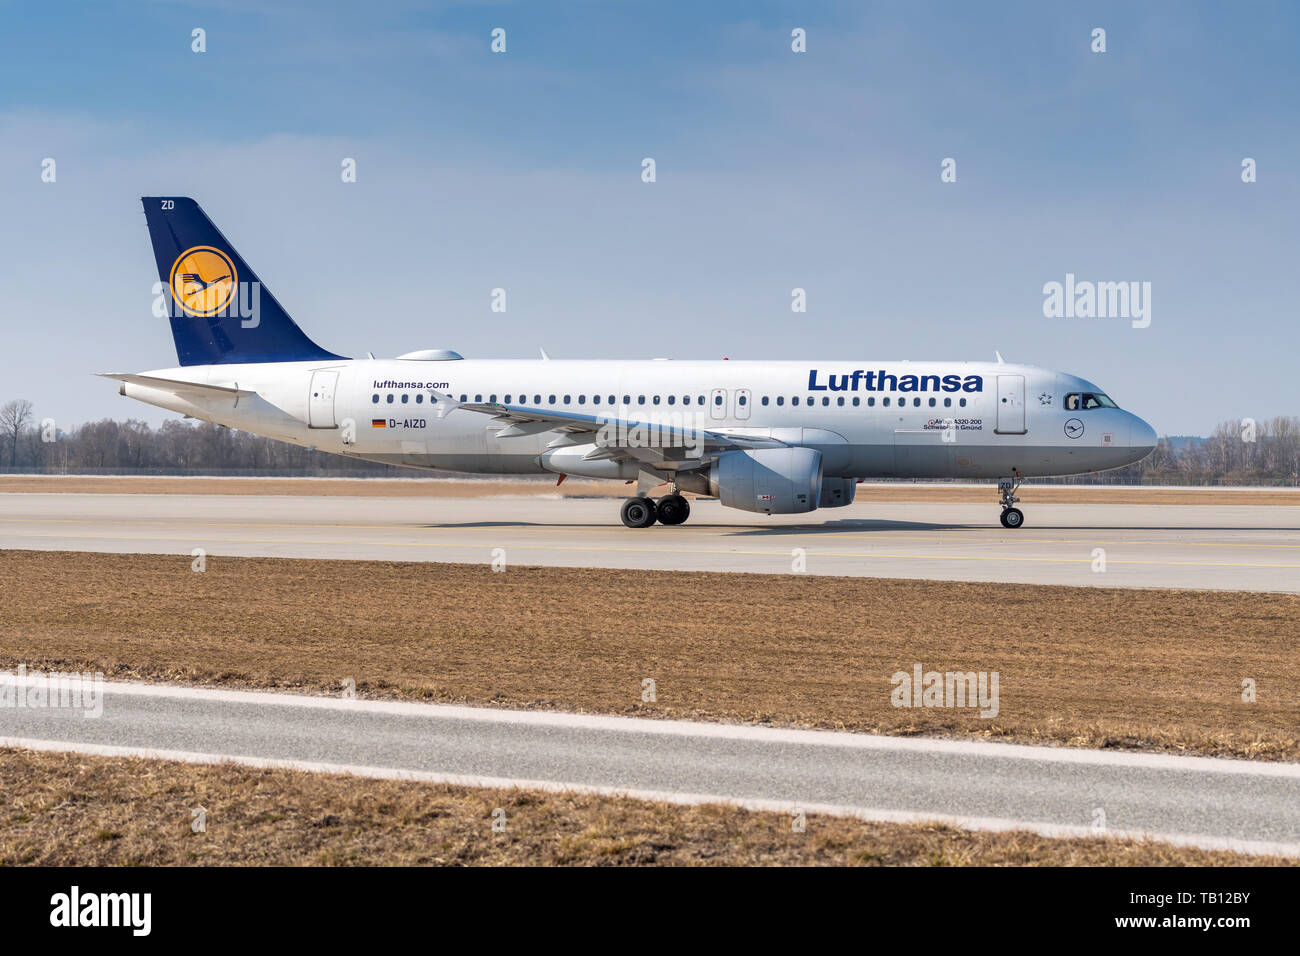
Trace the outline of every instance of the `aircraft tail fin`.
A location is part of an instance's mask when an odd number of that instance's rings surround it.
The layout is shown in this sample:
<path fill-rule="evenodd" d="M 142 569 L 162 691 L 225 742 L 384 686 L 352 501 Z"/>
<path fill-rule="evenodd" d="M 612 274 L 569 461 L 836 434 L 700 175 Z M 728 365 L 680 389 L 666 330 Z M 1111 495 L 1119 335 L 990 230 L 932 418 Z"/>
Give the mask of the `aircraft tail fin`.
<path fill-rule="evenodd" d="M 342 359 L 318 346 L 299 328 L 249 266 L 193 199 L 186 197 L 142 197 L 142 201 L 161 283 L 168 290 L 169 316 L 180 365 L 280 362 Z"/>

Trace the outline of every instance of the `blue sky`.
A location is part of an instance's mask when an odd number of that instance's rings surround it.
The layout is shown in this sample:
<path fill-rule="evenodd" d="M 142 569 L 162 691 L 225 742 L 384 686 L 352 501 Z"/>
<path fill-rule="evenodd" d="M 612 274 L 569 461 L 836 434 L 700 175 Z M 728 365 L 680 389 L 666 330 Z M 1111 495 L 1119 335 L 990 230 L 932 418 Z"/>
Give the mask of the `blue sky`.
<path fill-rule="evenodd" d="M 63 425 L 106 416 L 163 419 L 89 373 L 169 367 L 176 359 L 166 322 L 151 316 L 153 266 L 139 196 L 194 195 L 303 327 L 327 349 L 354 355 L 450 346 L 471 357 L 582 357 L 950 359 L 1005 357 L 1087 376 L 1165 433 L 1207 433 L 1220 419 L 1298 414 L 1296 277 L 1300 234 L 1300 7 L 1292 3 L 744 3 L 136 2 L 0 3 L 0 280 L 6 300 L 0 398 L 25 397 Z M 1043 283 L 1078 278 L 1152 283 L 1151 323 L 1043 317 Z M 807 289 L 808 313 L 790 313 L 791 288 Z M 508 312 L 489 311 L 492 288 L 507 289 Z M 342 158 L 357 159 L 358 182 L 340 182 Z M 806 29 L 808 53 L 790 52 L 792 28 Z M 490 31 L 506 29 L 507 53 L 490 53 Z M 207 30 L 207 53 L 190 52 L 192 28 Z M 1107 30 L 1107 52 L 1090 52 L 1092 28 Z M 42 158 L 57 160 L 57 182 L 40 182 Z M 939 181 L 944 157 L 957 160 L 957 182 Z M 1240 162 L 1256 159 L 1258 182 L 1242 183 Z M 645 156 L 657 160 L 657 183 L 640 181 Z"/>

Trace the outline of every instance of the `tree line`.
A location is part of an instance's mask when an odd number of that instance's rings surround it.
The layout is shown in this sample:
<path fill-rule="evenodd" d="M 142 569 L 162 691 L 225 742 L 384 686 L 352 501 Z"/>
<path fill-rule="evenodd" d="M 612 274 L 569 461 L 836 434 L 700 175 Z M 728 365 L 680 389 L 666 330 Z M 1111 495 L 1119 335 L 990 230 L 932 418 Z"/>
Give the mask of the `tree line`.
<path fill-rule="evenodd" d="M 306 477 L 412 475 L 409 469 L 358 460 L 261 437 L 215 424 L 181 419 L 167 419 L 157 429 L 142 421 L 105 419 L 62 430 L 35 420 L 30 403 L 19 401 L 0 406 L 0 471 L 57 474 L 176 474 L 298 476 Z"/>
<path fill-rule="evenodd" d="M 64 430 L 36 419 L 30 402 L 19 400 L 0 405 L 0 471 L 61 474 L 174 474 L 310 476 L 381 476 L 415 475 L 411 469 L 351 459 L 266 438 L 204 422 L 170 419 L 157 428 L 138 420 L 90 422 Z M 1140 464 L 1102 474 L 1100 479 L 1168 484 L 1300 484 L 1300 418 L 1281 416 L 1268 421 L 1225 421 L 1206 439 L 1162 439 L 1153 453 Z"/>

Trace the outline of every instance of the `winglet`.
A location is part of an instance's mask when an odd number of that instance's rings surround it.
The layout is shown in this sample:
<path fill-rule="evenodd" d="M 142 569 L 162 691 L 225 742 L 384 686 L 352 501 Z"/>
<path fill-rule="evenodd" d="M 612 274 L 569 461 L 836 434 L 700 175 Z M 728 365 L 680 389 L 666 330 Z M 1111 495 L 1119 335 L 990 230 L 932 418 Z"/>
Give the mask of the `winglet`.
<path fill-rule="evenodd" d="M 997 364 L 1005 364 L 1004 360 L 999 351 L 995 349 L 995 358 Z"/>
<path fill-rule="evenodd" d="M 546 351 L 543 347 L 539 347 L 540 354 L 543 360 L 550 360 L 550 356 L 548 355 Z"/>

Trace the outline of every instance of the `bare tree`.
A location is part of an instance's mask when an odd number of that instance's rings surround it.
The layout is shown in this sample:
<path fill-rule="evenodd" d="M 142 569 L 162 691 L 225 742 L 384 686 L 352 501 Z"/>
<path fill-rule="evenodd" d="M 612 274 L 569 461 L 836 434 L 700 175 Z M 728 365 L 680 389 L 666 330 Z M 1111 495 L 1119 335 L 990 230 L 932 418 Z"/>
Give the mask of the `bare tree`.
<path fill-rule="evenodd" d="M 12 400 L 0 407 L 0 434 L 7 436 L 10 447 L 10 469 L 13 470 L 16 466 L 18 443 L 23 430 L 32 422 L 32 402 L 25 400 Z"/>

